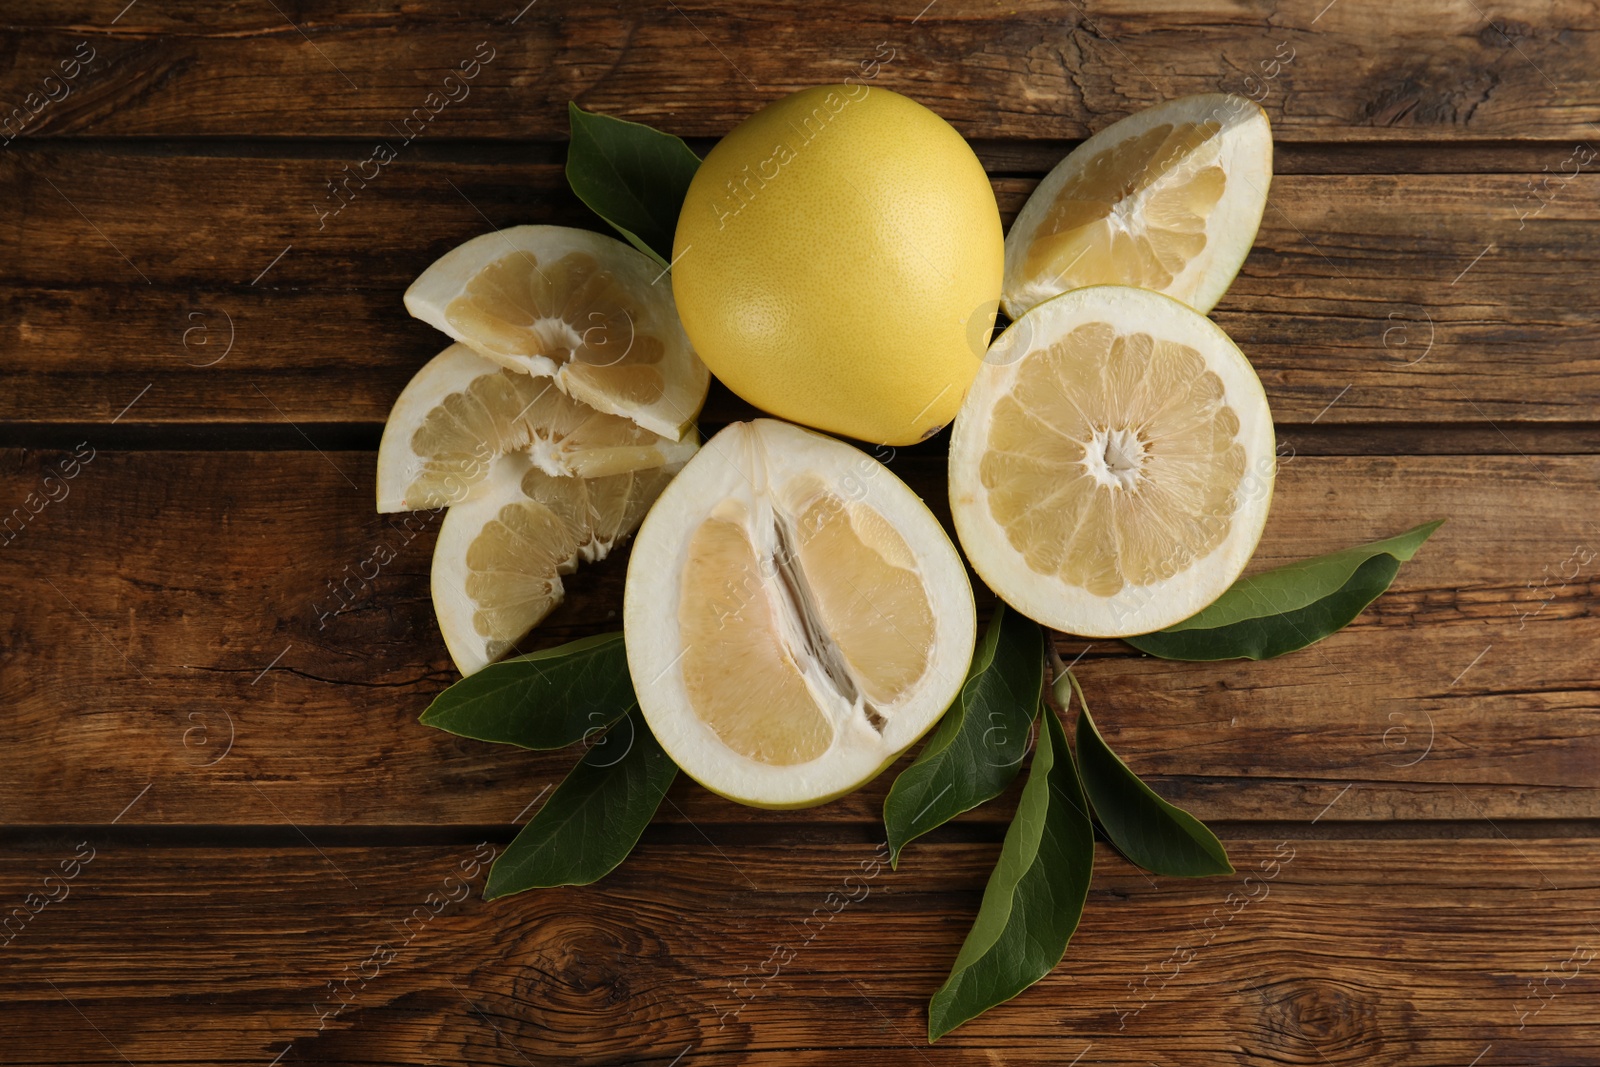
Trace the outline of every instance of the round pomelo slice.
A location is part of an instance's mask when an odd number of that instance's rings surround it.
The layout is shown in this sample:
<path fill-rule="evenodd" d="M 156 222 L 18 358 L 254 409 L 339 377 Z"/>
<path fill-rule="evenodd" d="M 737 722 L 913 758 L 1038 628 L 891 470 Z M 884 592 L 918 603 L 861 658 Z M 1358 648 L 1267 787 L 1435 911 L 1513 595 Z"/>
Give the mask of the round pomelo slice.
<path fill-rule="evenodd" d="M 513 451 L 526 451 L 534 465 L 551 475 L 597 476 L 662 466 L 679 467 L 696 451 L 697 437 L 691 432 L 682 441 L 664 438 L 623 417 L 599 412 L 559 391 L 551 378 L 530 376 L 485 359 L 463 344 L 454 344 L 432 359 L 412 378 L 395 403 L 385 427 L 378 458 L 377 503 L 379 512 L 426 509 L 461 503 L 479 494 L 496 459 Z"/>
<path fill-rule="evenodd" d="M 598 561 L 634 529 L 673 475 L 674 466 L 662 466 L 589 478 L 554 476 L 537 467 L 527 453 L 511 453 L 496 460 L 479 494 L 447 511 L 432 559 L 431 586 L 436 617 L 452 659 L 463 675 L 471 674 L 504 655 L 560 602 L 564 593 L 562 576 L 573 572 L 581 561 Z"/>
<path fill-rule="evenodd" d="M 505 367 L 553 379 L 561 390 L 601 411 L 627 417 L 663 436 L 677 438 L 691 426 L 707 394 L 710 374 L 693 350 L 679 321 L 667 275 L 646 256 L 618 240 L 588 231 L 556 226 L 518 226 L 479 236 L 452 250 L 427 268 L 407 290 L 403 299 L 408 312 Z"/>
<path fill-rule="evenodd" d="M 1265 111 L 1246 98 L 1225 94 L 1204 94 L 1180 98 L 1136 113 L 1101 130 L 1068 155 L 1041 182 L 1018 215 L 1006 239 L 1002 305 L 1014 319 L 1042 301 L 1071 289 L 1098 284 L 1130 285 L 1162 292 L 1206 313 L 1227 290 L 1253 244 L 1265 206 L 1272 170 L 1271 130 Z"/>
<path fill-rule="evenodd" d="M 1181 303 L 1153 292 L 1119 285 L 1078 289 L 1041 304 L 1009 327 L 996 341 L 955 422 L 949 453 L 949 481 L 955 529 L 976 572 L 1002 599 L 1029 617 L 1061 631 L 1097 638 L 1141 634 L 1174 624 L 1206 607 L 1233 583 L 1254 551 L 1266 519 L 1275 475 L 1274 433 L 1266 396 L 1249 362 L 1218 326 Z"/>
<path fill-rule="evenodd" d="M 765 807 L 800 807 L 831 800 L 870 780 L 934 724 L 957 696 L 974 650 L 975 620 L 970 584 L 957 551 L 924 503 L 883 465 L 849 445 L 780 421 L 734 423 L 711 439 L 668 487 L 650 513 L 633 547 L 625 589 L 624 624 L 629 664 L 639 703 L 654 735 L 683 770 L 713 791 L 738 802 Z"/>

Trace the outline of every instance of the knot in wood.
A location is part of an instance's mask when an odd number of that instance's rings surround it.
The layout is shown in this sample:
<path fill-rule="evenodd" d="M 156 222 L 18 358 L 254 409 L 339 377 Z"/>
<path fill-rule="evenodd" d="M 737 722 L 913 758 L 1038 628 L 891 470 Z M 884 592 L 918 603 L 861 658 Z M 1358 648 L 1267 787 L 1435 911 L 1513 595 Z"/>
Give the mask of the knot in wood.
<path fill-rule="evenodd" d="M 1365 1064 L 1377 1057 L 1385 1045 L 1377 995 L 1324 980 L 1307 978 L 1263 988 L 1265 1023 L 1280 1047 L 1281 1055 L 1289 1062 L 1332 1064 Z"/>

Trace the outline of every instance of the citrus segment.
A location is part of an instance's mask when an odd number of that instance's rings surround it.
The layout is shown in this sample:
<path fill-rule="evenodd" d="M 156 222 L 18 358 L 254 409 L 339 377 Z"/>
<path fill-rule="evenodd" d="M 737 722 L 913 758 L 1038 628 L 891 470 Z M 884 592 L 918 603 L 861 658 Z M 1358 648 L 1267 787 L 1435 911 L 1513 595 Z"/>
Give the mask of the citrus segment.
<path fill-rule="evenodd" d="M 405 292 L 408 311 L 501 365 L 554 381 L 562 391 L 601 411 L 632 419 L 648 430 L 675 439 L 690 427 L 705 398 L 710 375 L 691 347 L 678 319 L 669 284 L 651 260 L 620 241 L 587 231 L 551 226 L 520 226 L 475 237 L 432 264 Z"/>
<path fill-rule="evenodd" d="M 814 491 L 796 508 L 798 561 L 808 577 L 819 619 L 835 641 L 866 696 L 872 703 L 891 703 L 927 672 L 933 650 L 934 624 L 931 605 L 907 543 L 880 513 L 825 491 Z"/>
<path fill-rule="evenodd" d="M 998 595 L 1041 623 L 1085 636 L 1115 636 L 1159 630 L 1200 610 L 1233 583 L 1253 550 L 1265 520 L 1274 471 L 1272 425 L 1264 394 L 1249 363 L 1220 329 L 1194 311 L 1156 293 L 1124 287 L 1088 287 L 1048 301 L 1022 317 L 998 340 L 957 421 L 950 452 L 951 499 L 957 529 L 972 565 Z"/>
<path fill-rule="evenodd" d="M 760 562 L 743 522 L 714 517 L 705 520 L 691 539 L 683 573 L 683 594 L 678 613 L 684 649 L 684 682 L 694 713 L 729 748 L 748 759 L 775 766 L 805 763 L 823 754 L 832 740 L 833 726 L 813 701 L 797 663 L 785 647 L 776 627 L 777 609 L 761 577 Z"/>
<path fill-rule="evenodd" d="M 479 494 L 447 512 L 434 552 L 431 582 L 435 613 L 453 661 L 465 676 L 501 657 L 560 602 L 564 594 L 563 575 L 572 573 L 581 561 L 601 560 L 622 538 L 631 533 L 673 474 L 666 466 L 589 478 L 550 474 L 536 466 L 526 453 L 513 453 L 496 460 Z"/>
<path fill-rule="evenodd" d="M 535 465 L 553 475 L 595 476 L 660 466 L 681 466 L 698 446 L 692 435 L 681 441 L 664 438 L 625 418 L 599 412 L 563 394 L 550 380 L 512 371 L 479 356 L 466 346 L 456 343 L 432 359 L 413 378 L 395 404 L 384 431 L 378 462 L 378 511 L 387 512 L 433 508 L 464 502 L 478 493 L 497 457 L 525 450 Z"/>
<path fill-rule="evenodd" d="M 972 651 L 975 627 L 970 588 L 960 558 L 925 505 L 881 464 L 846 444 L 773 420 L 733 424 L 712 439 L 667 488 L 646 521 L 633 550 L 625 592 L 624 620 L 630 666 L 640 705 L 656 736 L 684 770 L 715 791 L 746 803 L 779 808 L 819 803 L 865 783 L 933 724 L 959 692 Z"/>
<path fill-rule="evenodd" d="M 446 321 L 466 336 L 477 338 L 480 347 L 543 374 L 564 374 L 566 386 L 576 393 L 580 386 L 604 392 L 606 383 L 623 398 L 642 406 L 661 401 L 666 384 L 660 365 L 665 351 L 660 339 L 637 331 L 627 297 L 613 276 L 603 273 L 593 257 L 576 252 L 540 266 L 531 253 L 511 252 L 485 267 L 446 308 Z"/>
<path fill-rule="evenodd" d="M 1245 98 L 1220 93 L 1185 97 L 1136 113 L 1100 131 L 1066 157 L 1043 180 L 1023 208 L 1006 239 L 1006 279 L 1002 303 L 1014 318 L 1043 300 L 1074 288 L 1103 284 L 1131 285 L 1161 292 L 1208 312 L 1231 283 L 1255 239 L 1271 178 L 1271 133 L 1265 112 Z"/>

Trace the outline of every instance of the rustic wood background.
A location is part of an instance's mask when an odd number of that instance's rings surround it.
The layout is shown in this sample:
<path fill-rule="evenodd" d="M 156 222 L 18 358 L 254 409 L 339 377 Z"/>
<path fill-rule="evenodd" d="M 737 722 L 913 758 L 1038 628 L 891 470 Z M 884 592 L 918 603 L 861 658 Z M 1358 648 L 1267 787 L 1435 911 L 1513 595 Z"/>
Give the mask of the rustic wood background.
<path fill-rule="evenodd" d="M 1600 749 L 1596 572 L 1600 567 L 1600 311 L 1595 303 L 1600 180 L 1600 13 L 1589 3 L 1209 0 L 1157 7 L 1133 0 L 668 2 L 339 0 L 6 0 L 0 26 L 0 256 L 0 626 L 0 915 L 21 916 L 0 933 L 0 1063 L 708 1064 L 1600 1065 Z M 1184 665 L 1063 638 L 1112 742 L 1140 772 L 1219 829 L 1241 874 L 1192 882 L 1147 878 L 1102 849 L 1085 919 L 1061 968 L 1010 1004 L 926 1048 L 925 1011 L 973 916 L 1015 793 L 920 842 L 818 932 L 803 924 L 875 850 L 887 777 L 851 798 L 809 812 L 753 813 L 680 780 L 631 861 L 597 886 L 481 902 L 481 862 L 572 761 L 456 739 L 415 723 L 453 674 L 432 619 L 426 575 L 436 521 L 373 514 L 373 454 L 388 405 L 443 339 L 402 312 L 401 290 L 436 255 L 491 226 L 552 221 L 604 229 L 564 188 L 565 102 L 655 124 L 704 147 L 767 100 L 860 71 L 876 59 L 880 83 L 924 101 L 974 141 L 1009 219 L 1042 173 L 1090 130 L 1173 95 L 1223 89 L 1258 95 L 1275 123 L 1278 175 L 1256 247 L 1215 316 L 1254 360 L 1274 406 L 1285 457 L 1260 566 L 1450 518 L 1385 598 L 1334 639 L 1273 663 Z M 337 213 L 330 188 L 483 47 L 493 52 L 470 87 Z M 538 646 L 617 626 L 624 558 L 583 571 Z M 941 507 L 941 441 L 898 453 L 895 470 Z M 707 428 L 747 411 L 715 391 Z"/>

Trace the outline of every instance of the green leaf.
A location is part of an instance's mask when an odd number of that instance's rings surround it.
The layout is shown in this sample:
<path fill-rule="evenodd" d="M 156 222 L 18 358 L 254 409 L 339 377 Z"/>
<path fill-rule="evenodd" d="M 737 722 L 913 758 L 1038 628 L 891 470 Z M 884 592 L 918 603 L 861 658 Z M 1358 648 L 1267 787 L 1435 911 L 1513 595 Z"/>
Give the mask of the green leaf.
<path fill-rule="evenodd" d="M 1066 684 L 1076 693 L 1079 709 L 1076 737 L 1078 765 L 1089 803 L 1114 846 L 1132 862 L 1156 874 L 1183 877 L 1193 877 L 1234 873 L 1224 847 L 1209 829 L 1189 813 L 1156 795 L 1112 750 L 1097 729 L 1078 681 L 1068 670 L 1056 681 L 1055 695 L 1064 708 L 1071 702 Z"/>
<path fill-rule="evenodd" d="M 490 900 L 534 888 L 593 883 L 619 865 L 632 850 L 676 776 L 677 768 L 653 736 L 636 708 L 598 740 L 491 867 L 483 897 Z"/>
<path fill-rule="evenodd" d="M 955 961 L 950 977 L 929 1002 L 929 1043 L 986 1010 L 1013 997 L 1044 976 L 1059 963 L 1081 916 L 1092 874 L 1093 833 L 1087 807 L 1063 729 L 1055 714 L 1045 707 L 1034 754 L 1018 810 L 1007 833 L 998 862 L 986 888 L 979 914 Z"/>
<path fill-rule="evenodd" d="M 433 701 L 420 718 L 421 723 L 465 737 L 541 750 L 564 747 L 605 730 L 629 711 L 635 700 L 621 632 L 595 636 L 491 665 L 451 685 Z"/>
<path fill-rule="evenodd" d="M 581 110 L 575 103 L 569 103 L 571 141 L 565 170 L 570 185 L 580 199 L 635 246 L 665 267 L 669 266 L 677 221 L 688 186 L 701 161 L 679 138 L 644 125 Z"/>
<path fill-rule="evenodd" d="M 913 764 L 897 777 L 885 801 L 884 817 L 892 867 L 896 867 L 901 850 L 913 839 L 1000 794 L 1014 778 L 1026 756 L 1032 725 L 1043 687 L 1044 634 L 1036 623 L 999 605 L 974 656 L 964 687 Z"/>
<path fill-rule="evenodd" d="M 1444 520 L 1435 520 L 1391 538 L 1309 559 L 1239 580 L 1215 602 L 1192 617 L 1161 631 L 1123 639 L 1135 648 L 1163 658 L 1194 661 L 1209 661 L 1235 658 L 1266 659 L 1303 648 L 1343 628 L 1389 587 L 1402 561 L 1408 561 Z"/>

